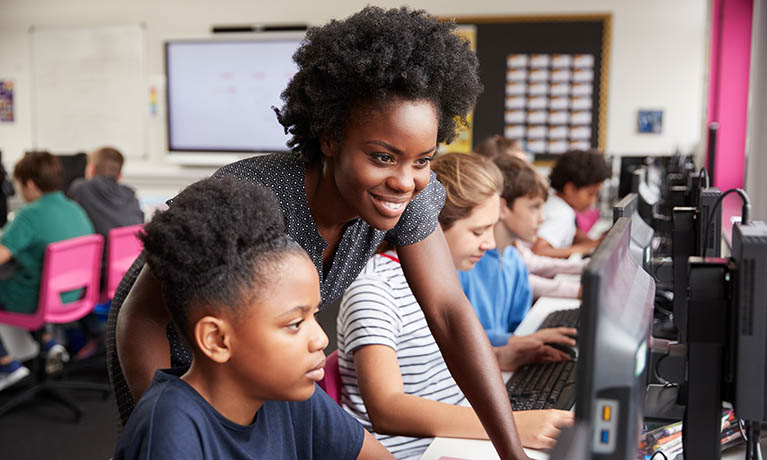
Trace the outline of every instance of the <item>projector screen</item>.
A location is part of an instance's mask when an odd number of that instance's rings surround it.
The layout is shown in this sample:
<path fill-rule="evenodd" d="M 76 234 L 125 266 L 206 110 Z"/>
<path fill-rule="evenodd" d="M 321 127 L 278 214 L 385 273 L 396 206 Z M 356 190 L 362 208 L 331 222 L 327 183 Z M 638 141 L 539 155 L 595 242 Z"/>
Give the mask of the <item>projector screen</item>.
<path fill-rule="evenodd" d="M 265 152 L 286 151 L 288 138 L 271 107 L 281 107 L 280 94 L 298 69 L 292 58 L 304 35 L 294 33 L 287 37 L 283 34 L 270 38 L 260 37 L 256 39 L 226 40 L 215 39 L 194 41 L 190 40 L 168 41 L 165 46 L 167 89 L 167 105 L 168 149 L 170 154 L 177 152 Z"/>

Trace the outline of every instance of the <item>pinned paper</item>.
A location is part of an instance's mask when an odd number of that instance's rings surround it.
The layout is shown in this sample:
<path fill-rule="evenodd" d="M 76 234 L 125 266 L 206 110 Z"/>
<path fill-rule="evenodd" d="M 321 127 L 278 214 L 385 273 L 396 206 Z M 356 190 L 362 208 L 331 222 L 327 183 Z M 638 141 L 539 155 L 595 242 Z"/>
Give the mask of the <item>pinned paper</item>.
<path fill-rule="evenodd" d="M 554 54 L 552 57 L 552 67 L 557 68 L 566 67 L 570 67 L 572 63 L 572 55 L 566 54 Z"/>
<path fill-rule="evenodd" d="M 530 56 L 530 67 L 536 68 L 541 67 L 548 67 L 550 64 L 551 56 L 547 54 L 534 54 Z"/>
<path fill-rule="evenodd" d="M 549 117 L 549 123 L 555 125 L 563 124 L 567 124 L 569 120 L 569 111 L 551 111 Z"/>
<path fill-rule="evenodd" d="M 528 123 L 533 124 L 543 124 L 547 122 L 548 116 L 548 112 L 544 111 L 527 111 L 527 119 Z"/>
<path fill-rule="evenodd" d="M 585 140 L 591 138 L 591 126 L 576 126 L 570 128 L 569 138 L 573 140 Z"/>
<path fill-rule="evenodd" d="M 529 139 L 539 139 L 546 138 L 548 133 L 548 127 L 544 125 L 532 125 L 527 127 L 527 132 L 526 137 Z"/>
<path fill-rule="evenodd" d="M 551 139 L 567 139 L 568 135 L 569 128 L 566 126 L 552 126 L 549 128 L 548 137 Z"/>
<path fill-rule="evenodd" d="M 574 56 L 573 63 L 574 67 L 594 67 L 594 56 L 590 54 L 580 54 Z"/>
<path fill-rule="evenodd" d="M 558 154 L 565 153 L 568 148 L 568 142 L 564 140 L 551 140 L 548 145 L 548 152 L 554 154 Z"/>
<path fill-rule="evenodd" d="M 592 82 L 594 77 L 594 71 L 590 68 L 586 68 L 584 69 L 576 69 L 573 73 L 573 81 L 578 82 Z"/>
<path fill-rule="evenodd" d="M 548 104 L 548 98 L 544 96 L 538 97 L 531 97 L 528 101 L 528 108 L 535 109 L 543 109 L 547 108 Z"/>
<path fill-rule="evenodd" d="M 524 123 L 526 120 L 526 111 L 522 110 L 510 110 L 506 111 L 504 119 L 506 123 L 511 124 L 520 123 Z"/>
<path fill-rule="evenodd" d="M 554 96 L 565 96 L 569 95 L 571 91 L 571 87 L 569 83 L 553 83 L 551 86 L 551 94 Z"/>
<path fill-rule="evenodd" d="M 526 107 L 526 98 L 523 96 L 511 96 L 506 98 L 505 103 L 505 109 L 521 109 Z"/>
<path fill-rule="evenodd" d="M 532 69 L 529 75 L 530 82 L 543 82 L 548 81 L 549 77 L 549 73 L 548 69 L 543 68 L 543 69 Z"/>
<path fill-rule="evenodd" d="M 574 97 L 571 101 L 571 105 L 572 109 L 577 110 L 588 110 L 592 108 L 592 97 Z"/>
<path fill-rule="evenodd" d="M 525 81 L 527 78 L 527 68 L 512 68 L 507 71 L 507 81 Z"/>
<path fill-rule="evenodd" d="M 518 95 L 525 94 L 527 89 L 527 84 L 524 82 L 511 82 L 506 84 L 506 95 Z"/>
<path fill-rule="evenodd" d="M 570 119 L 571 124 L 590 124 L 592 120 L 592 115 L 590 111 L 576 111 L 571 113 L 571 121 Z"/>
<path fill-rule="evenodd" d="M 531 83 L 528 90 L 530 95 L 546 95 L 548 91 L 548 83 L 542 82 L 535 83 Z"/>
<path fill-rule="evenodd" d="M 511 68 L 518 67 L 526 67 L 528 64 L 529 56 L 526 54 L 510 54 L 507 58 L 507 67 Z"/>
<path fill-rule="evenodd" d="M 524 137 L 526 129 L 525 125 L 507 125 L 504 131 L 504 137 L 511 139 L 520 139 Z"/>
<path fill-rule="evenodd" d="M 566 97 L 552 97 L 550 101 L 550 108 L 559 110 L 568 109 L 570 105 L 570 100 Z M 552 85 L 552 92 L 554 91 L 554 87 Z"/>

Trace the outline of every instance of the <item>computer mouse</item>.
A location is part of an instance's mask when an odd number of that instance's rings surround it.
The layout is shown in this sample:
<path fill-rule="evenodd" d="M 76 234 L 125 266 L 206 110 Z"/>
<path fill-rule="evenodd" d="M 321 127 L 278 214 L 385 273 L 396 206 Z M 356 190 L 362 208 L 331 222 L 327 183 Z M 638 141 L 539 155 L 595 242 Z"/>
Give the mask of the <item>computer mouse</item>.
<path fill-rule="evenodd" d="M 543 343 L 545 345 L 565 353 L 573 360 L 577 360 L 577 347 L 564 344 L 560 343 Z"/>

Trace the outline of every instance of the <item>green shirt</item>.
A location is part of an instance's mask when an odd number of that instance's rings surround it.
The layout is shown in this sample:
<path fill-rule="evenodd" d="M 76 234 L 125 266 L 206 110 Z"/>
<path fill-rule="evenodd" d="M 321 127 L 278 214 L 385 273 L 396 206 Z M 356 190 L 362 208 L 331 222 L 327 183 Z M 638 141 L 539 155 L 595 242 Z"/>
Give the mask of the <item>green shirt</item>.
<path fill-rule="evenodd" d="M 53 192 L 44 195 L 18 211 L 14 220 L 6 224 L 0 237 L 0 243 L 9 249 L 18 265 L 18 271 L 9 279 L 0 281 L 0 304 L 8 311 L 26 313 L 32 313 L 37 309 L 44 254 L 47 244 L 93 233 L 94 229 L 86 214 L 80 206 L 65 197 L 62 192 Z M 81 292 L 75 292 L 61 297 L 64 302 L 75 300 Z"/>

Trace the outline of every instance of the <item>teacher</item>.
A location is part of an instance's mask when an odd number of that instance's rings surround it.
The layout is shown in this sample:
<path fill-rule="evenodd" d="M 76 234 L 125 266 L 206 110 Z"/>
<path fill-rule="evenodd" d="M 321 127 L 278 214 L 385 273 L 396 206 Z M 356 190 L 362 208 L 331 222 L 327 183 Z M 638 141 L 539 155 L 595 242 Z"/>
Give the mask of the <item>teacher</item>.
<path fill-rule="evenodd" d="M 451 141 L 456 127 L 472 109 L 481 90 L 477 69 L 478 61 L 466 42 L 453 33 L 454 24 L 441 22 L 422 11 L 368 7 L 346 19 L 310 29 L 294 57 L 299 69 L 282 94 L 284 106 L 276 110 L 278 119 L 290 136 L 291 152 L 253 157 L 221 168 L 214 174 L 260 183 L 274 191 L 283 212 L 287 231 L 309 254 L 320 277 L 323 306 L 338 298 L 356 277 L 383 239 L 396 246 L 403 270 L 451 372 L 477 414 L 502 459 L 526 459 L 514 423 L 510 403 L 486 335 L 460 287 L 445 238 L 436 222 L 446 194 L 428 166 L 441 142 Z M 191 357 L 171 325 L 158 281 L 140 256 L 120 284 L 111 306 L 107 342 L 110 375 L 123 421 L 127 419 L 136 401 L 149 386 L 156 369 L 190 363 Z M 210 234 L 210 244 L 215 246 L 218 236 Z"/>

